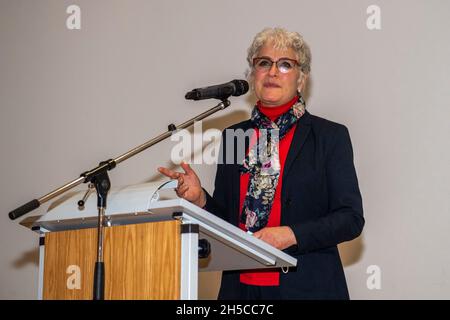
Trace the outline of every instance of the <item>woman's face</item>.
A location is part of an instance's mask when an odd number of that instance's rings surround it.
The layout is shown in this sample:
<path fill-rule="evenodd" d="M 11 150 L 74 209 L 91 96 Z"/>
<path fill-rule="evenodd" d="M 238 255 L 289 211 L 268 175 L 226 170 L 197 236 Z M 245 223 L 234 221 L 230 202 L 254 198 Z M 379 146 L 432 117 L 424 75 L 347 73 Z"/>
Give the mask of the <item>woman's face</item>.
<path fill-rule="evenodd" d="M 279 106 L 288 102 L 297 94 L 297 90 L 301 91 L 304 83 L 304 79 L 299 83 L 299 78 L 301 77 L 301 73 L 298 67 L 296 66 L 286 73 L 283 73 L 279 71 L 275 63 L 274 62 L 269 70 L 254 70 L 254 89 L 256 97 L 266 106 Z M 282 58 L 297 60 L 294 50 L 290 48 L 287 50 L 282 51 L 274 48 L 270 42 L 262 46 L 255 58 L 262 57 L 268 58 L 273 61 L 277 61 Z"/>

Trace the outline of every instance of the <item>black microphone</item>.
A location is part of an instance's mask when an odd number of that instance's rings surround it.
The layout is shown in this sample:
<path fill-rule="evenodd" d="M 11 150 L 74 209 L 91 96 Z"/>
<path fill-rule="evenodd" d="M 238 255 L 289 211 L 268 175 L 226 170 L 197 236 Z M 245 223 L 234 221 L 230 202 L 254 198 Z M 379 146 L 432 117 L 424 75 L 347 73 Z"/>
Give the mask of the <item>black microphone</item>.
<path fill-rule="evenodd" d="M 198 88 L 188 92 L 185 96 L 186 99 L 191 100 L 216 99 L 224 100 L 231 96 L 239 96 L 244 94 L 248 92 L 249 86 L 247 81 L 243 80 L 234 80 L 227 83 L 202 88 Z"/>

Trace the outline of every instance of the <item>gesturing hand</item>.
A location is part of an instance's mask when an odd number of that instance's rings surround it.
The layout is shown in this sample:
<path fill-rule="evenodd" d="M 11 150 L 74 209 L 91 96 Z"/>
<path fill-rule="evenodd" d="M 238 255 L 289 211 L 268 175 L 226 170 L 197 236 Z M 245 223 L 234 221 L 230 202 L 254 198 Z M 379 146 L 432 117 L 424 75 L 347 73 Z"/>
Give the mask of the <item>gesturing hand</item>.
<path fill-rule="evenodd" d="M 197 175 L 193 169 L 186 163 L 182 161 L 181 166 L 184 171 L 184 173 L 174 171 L 164 167 L 159 167 L 158 171 L 164 175 L 172 179 L 178 179 L 178 184 L 176 190 L 178 196 L 187 200 L 200 207 L 204 207 L 206 203 L 206 195 L 201 186 L 201 183 Z"/>

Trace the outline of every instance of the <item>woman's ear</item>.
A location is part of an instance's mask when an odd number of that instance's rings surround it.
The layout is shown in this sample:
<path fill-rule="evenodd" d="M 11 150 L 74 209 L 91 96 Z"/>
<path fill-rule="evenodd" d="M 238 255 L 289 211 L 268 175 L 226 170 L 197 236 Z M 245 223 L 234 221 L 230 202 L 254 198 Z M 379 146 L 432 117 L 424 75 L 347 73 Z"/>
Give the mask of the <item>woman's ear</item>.
<path fill-rule="evenodd" d="M 300 77 L 298 81 L 298 92 L 302 92 L 306 84 L 307 78 L 308 80 L 308 75 L 307 75 L 302 72 L 300 72 Z"/>

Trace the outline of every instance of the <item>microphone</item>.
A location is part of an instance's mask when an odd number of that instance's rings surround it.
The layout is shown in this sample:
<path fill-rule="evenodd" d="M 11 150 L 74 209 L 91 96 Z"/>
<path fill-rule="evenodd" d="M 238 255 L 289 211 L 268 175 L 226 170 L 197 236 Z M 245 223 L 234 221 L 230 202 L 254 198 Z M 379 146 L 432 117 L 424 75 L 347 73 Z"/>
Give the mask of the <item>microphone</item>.
<path fill-rule="evenodd" d="M 185 98 L 188 100 L 195 100 L 212 99 L 210 98 L 224 100 L 231 96 L 239 96 L 244 94 L 248 92 L 249 88 L 248 82 L 244 80 L 234 80 L 227 83 L 202 88 L 198 88 L 186 93 Z"/>

